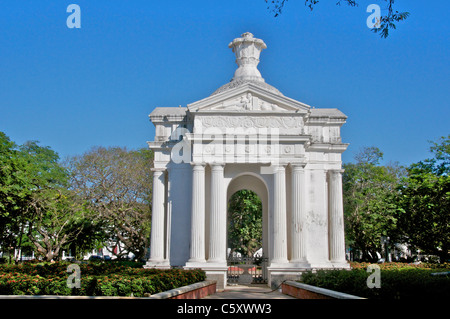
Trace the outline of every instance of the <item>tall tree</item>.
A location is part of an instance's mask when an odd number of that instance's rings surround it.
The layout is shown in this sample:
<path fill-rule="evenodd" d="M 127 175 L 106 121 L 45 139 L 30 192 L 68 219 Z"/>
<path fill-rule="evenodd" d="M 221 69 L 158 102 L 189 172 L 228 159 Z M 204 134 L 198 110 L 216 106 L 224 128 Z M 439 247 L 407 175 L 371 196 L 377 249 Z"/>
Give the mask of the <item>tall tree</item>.
<path fill-rule="evenodd" d="M 116 247 L 120 250 L 112 252 L 120 257 L 131 252 L 138 258 L 144 257 L 148 241 L 150 229 L 151 183 L 151 171 L 153 155 L 152 150 L 144 149 L 129 152 L 126 148 L 112 147 L 108 148 L 96 147 L 81 156 L 75 156 L 68 160 L 66 164 L 71 173 L 71 187 L 79 196 L 87 201 L 89 208 L 97 212 L 99 217 L 107 222 L 109 226 L 105 228 L 108 233 L 108 238 L 116 243 Z M 122 244 L 126 248 L 120 251 Z"/>
<path fill-rule="evenodd" d="M 228 211 L 228 235 L 229 245 L 231 249 L 231 253 L 238 252 L 245 256 L 252 256 L 256 251 L 262 247 L 262 204 L 260 199 L 254 192 L 247 190 L 240 190 L 230 197 Z"/>
<path fill-rule="evenodd" d="M 377 147 L 366 147 L 359 152 L 355 157 L 357 163 L 347 163 L 343 165 L 345 170 L 343 176 L 344 214 L 345 221 L 346 239 L 351 248 L 362 253 L 362 260 L 376 261 L 377 257 L 377 252 L 381 252 L 381 236 L 388 236 L 395 240 L 396 232 L 395 232 L 397 220 L 396 207 L 394 201 L 397 191 L 397 187 L 400 177 L 404 175 L 404 170 L 396 164 L 381 166 L 380 164 L 383 154 Z"/>
<path fill-rule="evenodd" d="M 41 190 L 33 194 L 30 206 L 33 213 L 28 229 L 27 237 L 36 248 L 36 252 L 43 257 L 47 261 L 59 259 L 62 248 L 74 241 L 77 240 L 78 236 L 86 227 L 85 223 L 89 221 L 94 215 L 88 210 L 84 206 L 76 197 L 74 193 L 64 188 L 50 189 Z"/>
<path fill-rule="evenodd" d="M 24 174 L 31 195 L 29 196 L 18 236 L 20 247 L 24 236 L 34 245 L 36 252 L 48 261 L 59 258 L 63 246 L 71 242 L 82 230 L 82 224 L 78 223 L 78 227 L 74 227 L 76 221 L 85 216 L 83 206 L 72 192 L 68 192 L 68 171 L 59 163 L 59 155 L 48 146 L 41 146 L 35 141 L 29 141 L 18 147 L 24 163 Z"/>
<path fill-rule="evenodd" d="M 75 228 L 70 223 L 76 214 L 74 197 L 67 194 L 67 171 L 59 164 L 59 155 L 49 147 L 41 146 L 35 141 L 30 141 L 18 146 L 8 138 L 5 134 L 0 132 L 0 246 L 21 249 L 24 241 L 33 245 L 37 253 L 42 255 L 45 259 L 50 260 L 58 256 L 61 246 L 69 242 L 75 236 L 70 236 L 69 225 L 74 232 Z"/>
<path fill-rule="evenodd" d="M 411 165 L 408 169 L 408 175 L 403 180 L 400 187 L 401 194 L 398 198 L 399 213 L 401 213 L 399 221 L 399 229 L 404 237 L 404 241 L 408 243 L 414 248 L 420 249 L 426 254 L 431 254 L 439 256 L 442 262 L 449 261 L 450 239 L 450 136 L 440 138 L 437 142 L 432 142 L 430 149 L 434 157 L 419 162 Z"/>
<path fill-rule="evenodd" d="M 22 155 L 17 146 L 7 135 L 0 131 L 0 246 L 3 250 L 13 248 L 17 245 L 17 237 L 24 223 L 25 212 L 31 193 L 30 186 L 25 173 L 25 162 Z"/>

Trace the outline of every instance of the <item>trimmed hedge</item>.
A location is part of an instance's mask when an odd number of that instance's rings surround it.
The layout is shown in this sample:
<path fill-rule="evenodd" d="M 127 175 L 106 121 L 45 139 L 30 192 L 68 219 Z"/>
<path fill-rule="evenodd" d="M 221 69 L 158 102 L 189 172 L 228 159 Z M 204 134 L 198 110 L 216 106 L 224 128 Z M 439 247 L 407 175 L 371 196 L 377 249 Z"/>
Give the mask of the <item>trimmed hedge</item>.
<path fill-rule="evenodd" d="M 413 299 L 450 299 L 450 276 L 433 276 L 432 273 L 446 271 L 450 270 L 449 264 L 443 265 L 421 264 L 417 265 L 394 263 L 378 264 L 380 267 L 380 274 L 381 288 L 369 288 L 367 285 L 367 279 L 372 272 L 367 272 L 368 263 L 361 264 L 351 263 L 352 270 L 319 270 L 314 273 L 308 272 L 302 275 L 300 282 L 319 287 L 350 294 L 371 299 L 395 300 L 396 299 L 408 300 Z"/>
<path fill-rule="evenodd" d="M 56 262 L 58 263 L 7 265 L 0 265 L 0 295 L 70 295 L 103 296 L 130 296 L 141 297 L 148 293 L 154 294 L 205 280 L 206 276 L 204 271 L 198 269 L 192 270 L 173 269 L 167 270 L 145 269 L 140 265 L 125 265 L 118 263 L 92 263 L 80 264 L 81 288 L 69 288 L 66 281 L 71 273 L 67 273 L 67 267 L 71 264 L 66 262 Z"/>

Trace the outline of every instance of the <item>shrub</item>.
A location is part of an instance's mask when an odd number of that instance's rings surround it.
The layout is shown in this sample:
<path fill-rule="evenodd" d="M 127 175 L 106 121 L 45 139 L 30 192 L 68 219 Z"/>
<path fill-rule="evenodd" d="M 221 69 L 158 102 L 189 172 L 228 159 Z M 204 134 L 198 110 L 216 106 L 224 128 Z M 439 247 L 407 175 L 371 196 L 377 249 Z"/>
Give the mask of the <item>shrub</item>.
<path fill-rule="evenodd" d="M 139 297 L 147 293 L 152 294 L 205 280 L 206 276 L 203 270 L 185 270 L 177 269 L 163 270 L 138 268 L 134 265 L 117 263 L 79 263 L 81 275 L 81 288 L 71 288 L 67 286 L 68 273 L 66 272 L 69 262 L 59 262 L 57 263 L 23 264 L 19 265 L 0 265 L 0 294 L 26 295 L 78 295 L 101 296 L 127 296 L 131 295 Z"/>
<path fill-rule="evenodd" d="M 450 296 L 450 276 L 433 276 L 430 274 L 448 269 L 448 264 L 443 266 L 436 266 L 432 264 L 425 264 L 415 265 L 395 263 L 379 264 L 381 271 L 381 288 L 369 288 L 367 285 L 367 279 L 370 274 L 366 270 L 369 263 L 359 264 L 352 263 L 352 270 L 319 270 L 315 273 L 311 272 L 307 272 L 303 274 L 300 281 L 307 284 L 350 294 L 371 299 L 448 299 Z"/>

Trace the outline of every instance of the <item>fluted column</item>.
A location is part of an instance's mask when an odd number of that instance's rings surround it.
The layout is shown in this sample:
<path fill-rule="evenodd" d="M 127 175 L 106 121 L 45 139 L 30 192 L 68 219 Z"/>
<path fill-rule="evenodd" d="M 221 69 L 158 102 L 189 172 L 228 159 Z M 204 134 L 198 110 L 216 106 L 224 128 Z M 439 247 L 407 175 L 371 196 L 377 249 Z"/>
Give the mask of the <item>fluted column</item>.
<path fill-rule="evenodd" d="M 210 233 L 208 262 L 213 263 L 226 263 L 226 227 L 227 223 L 226 216 L 226 192 L 224 188 L 224 164 L 211 164 L 211 181 L 210 216 L 209 235 Z"/>
<path fill-rule="evenodd" d="M 307 263 L 306 252 L 306 242 L 307 238 L 306 225 L 306 212 L 305 175 L 304 168 L 305 164 L 295 164 L 291 166 L 291 188 L 292 192 L 291 199 L 292 200 L 291 207 L 292 211 L 291 218 L 291 258 L 290 263 Z"/>
<path fill-rule="evenodd" d="M 165 244 L 165 233 L 164 229 L 165 225 L 165 169 L 153 169 L 153 178 L 152 201 L 152 215 L 150 251 L 150 257 L 147 266 L 151 267 L 161 265 L 168 262 L 164 260 Z"/>
<path fill-rule="evenodd" d="M 275 168 L 274 177 L 274 200 L 273 223 L 273 256 L 272 263 L 276 264 L 281 263 L 287 263 L 287 247 L 286 214 L 286 187 L 285 166 L 281 165 Z"/>
<path fill-rule="evenodd" d="M 189 262 L 205 262 L 205 190 L 205 164 L 193 164 L 192 173 L 193 171 L 192 182 L 192 193 L 191 228 L 191 233 L 190 256 Z"/>
<path fill-rule="evenodd" d="M 343 170 L 331 170 L 328 172 L 329 176 L 328 190 L 329 216 L 329 248 L 330 246 L 329 255 L 330 261 L 333 263 L 340 263 L 345 262 L 345 243 L 344 234 L 343 211 L 342 182 L 342 174 Z"/>

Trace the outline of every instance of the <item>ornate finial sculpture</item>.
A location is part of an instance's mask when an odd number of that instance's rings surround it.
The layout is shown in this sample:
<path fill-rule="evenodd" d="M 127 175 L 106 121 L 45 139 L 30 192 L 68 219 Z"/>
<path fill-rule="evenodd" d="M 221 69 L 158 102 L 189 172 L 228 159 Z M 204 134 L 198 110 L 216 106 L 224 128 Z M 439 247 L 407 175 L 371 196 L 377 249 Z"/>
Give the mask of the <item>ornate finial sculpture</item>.
<path fill-rule="evenodd" d="M 254 38 L 253 34 L 249 32 L 241 34 L 241 38 L 234 39 L 228 46 L 232 49 L 236 56 L 236 62 L 239 66 L 237 70 L 235 71 L 234 76 L 231 81 L 220 87 L 211 94 L 213 95 L 225 92 L 231 89 L 250 83 L 278 95 L 283 95 L 279 90 L 265 82 L 264 78 L 262 78 L 261 74 L 257 68 L 259 61 L 259 57 L 262 50 L 267 48 L 266 44 L 260 39 Z"/>
<path fill-rule="evenodd" d="M 233 80 L 246 80 L 264 82 L 264 80 L 261 75 L 257 67 L 259 61 L 259 57 L 262 50 L 267 48 L 266 44 L 260 39 L 254 38 L 253 34 L 249 32 L 246 32 L 239 38 L 234 39 L 228 46 L 232 49 L 236 56 L 236 62 L 239 66 L 234 75 Z"/>

